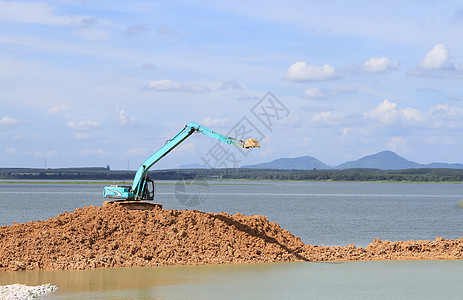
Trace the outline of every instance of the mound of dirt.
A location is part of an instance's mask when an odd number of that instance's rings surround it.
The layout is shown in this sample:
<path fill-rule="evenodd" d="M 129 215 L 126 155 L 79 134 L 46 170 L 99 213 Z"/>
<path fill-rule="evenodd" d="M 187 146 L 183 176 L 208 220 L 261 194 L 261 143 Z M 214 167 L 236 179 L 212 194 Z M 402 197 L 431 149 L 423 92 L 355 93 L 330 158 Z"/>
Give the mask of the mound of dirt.
<path fill-rule="evenodd" d="M 118 205 L 109 205 L 104 207 L 88 207 L 77 209 L 72 213 L 66 212 L 56 217 L 47 220 L 0 227 L 0 270 L 30 270 L 91 269 L 96 268 L 210 264 L 265 262 L 359 260 L 405 259 L 450 259 L 461 258 L 463 250 L 463 239 L 451 240 L 392 242 L 376 240 L 366 248 L 358 248 L 353 245 L 334 247 L 326 247 L 306 245 L 299 238 L 262 216 L 247 216 L 240 214 L 206 213 L 195 210 L 189 211 L 155 209 L 151 211 L 141 211 L 129 210 Z"/>

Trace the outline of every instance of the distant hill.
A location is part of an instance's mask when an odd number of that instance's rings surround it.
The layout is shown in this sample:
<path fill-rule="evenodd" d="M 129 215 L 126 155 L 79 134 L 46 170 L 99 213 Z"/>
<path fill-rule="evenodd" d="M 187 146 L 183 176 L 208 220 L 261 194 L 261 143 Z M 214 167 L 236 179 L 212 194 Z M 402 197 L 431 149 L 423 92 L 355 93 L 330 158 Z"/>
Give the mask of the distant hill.
<path fill-rule="evenodd" d="M 454 169 L 463 169 L 463 164 L 457 163 L 450 164 L 446 163 L 430 163 L 432 164 L 423 165 L 423 167 L 428 168 L 437 168 Z"/>
<path fill-rule="evenodd" d="M 264 169 L 275 169 L 288 170 L 292 169 L 297 170 L 302 170 L 323 169 L 332 169 L 333 167 L 328 165 L 313 157 L 307 156 L 301 156 L 303 157 L 289 158 L 282 158 L 274 160 L 270 162 L 253 165 L 244 166 L 241 168 Z"/>
<path fill-rule="evenodd" d="M 243 168 L 262 169 L 302 170 L 323 169 L 342 169 L 365 168 L 388 170 L 397 170 L 413 168 L 428 168 L 459 169 L 463 169 L 463 164 L 457 163 L 450 164 L 446 163 L 441 163 L 421 164 L 402 157 L 391 151 L 383 151 L 375 154 L 366 156 L 354 161 L 345 162 L 335 167 L 330 166 L 313 157 L 307 156 L 292 158 L 281 158 L 265 163 L 253 165 L 243 166 Z"/>
<path fill-rule="evenodd" d="M 422 165 L 415 162 L 410 161 L 402 157 L 391 151 L 384 151 L 371 155 L 363 157 L 355 161 L 350 161 L 336 166 L 336 169 L 364 168 L 372 168 L 386 170 L 395 170 L 413 168 L 422 168 Z"/>

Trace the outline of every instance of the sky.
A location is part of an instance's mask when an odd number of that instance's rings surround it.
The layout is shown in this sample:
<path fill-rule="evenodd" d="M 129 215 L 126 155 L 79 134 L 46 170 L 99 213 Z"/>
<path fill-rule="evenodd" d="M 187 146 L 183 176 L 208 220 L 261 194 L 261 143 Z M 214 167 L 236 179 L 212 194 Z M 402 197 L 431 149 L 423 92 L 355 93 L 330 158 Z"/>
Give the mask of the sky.
<path fill-rule="evenodd" d="M 420 163 L 442 162 L 463 164 L 463 4 L 458 1 L 337 1 L 333 0 L 319 1 L 89 1 L 85 0 L 15 1 L 0 0 L 0 167 L 58 168 L 63 167 L 107 167 L 114 169 L 135 169 L 190 121 L 195 121 L 220 133 L 233 135 L 238 138 L 255 137 L 263 147 L 244 152 L 200 134 L 193 134 L 153 168 L 173 168 L 192 163 L 208 164 L 213 167 L 228 167 L 266 162 L 283 157 L 313 156 L 332 166 L 386 150 Z"/>

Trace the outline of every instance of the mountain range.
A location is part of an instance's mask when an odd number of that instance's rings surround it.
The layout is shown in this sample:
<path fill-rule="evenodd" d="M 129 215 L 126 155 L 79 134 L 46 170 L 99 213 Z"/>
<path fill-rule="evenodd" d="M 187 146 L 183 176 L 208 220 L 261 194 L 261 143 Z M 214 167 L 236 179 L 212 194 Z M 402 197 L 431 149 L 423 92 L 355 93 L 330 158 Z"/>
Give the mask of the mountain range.
<path fill-rule="evenodd" d="M 262 169 L 284 169 L 288 170 L 293 169 L 303 170 L 322 169 L 340 169 L 363 168 L 369 168 L 387 170 L 393 170 L 415 168 L 438 168 L 463 169 L 463 164 L 457 163 L 453 164 L 443 163 L 422 164 L 408 160 L 391 151 L 383 151 L 375 154 L 366 156 L 354 161 L 346 162 L 336 166 L 331 166 L 311 156 L 304 156 L 292 158 L 281 158 L 269 162 L 252 165 L 243 166 L 242 168 Z"/>

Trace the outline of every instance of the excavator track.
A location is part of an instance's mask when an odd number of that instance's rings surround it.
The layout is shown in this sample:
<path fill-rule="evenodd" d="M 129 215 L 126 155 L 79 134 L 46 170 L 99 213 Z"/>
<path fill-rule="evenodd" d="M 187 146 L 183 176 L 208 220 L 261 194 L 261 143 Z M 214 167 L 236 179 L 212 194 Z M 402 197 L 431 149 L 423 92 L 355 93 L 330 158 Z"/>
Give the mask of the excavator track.
<path fill-rule="evenodd" d="M 158 208 L 162 209 L 162 204 L 146 202 L 145 201 L 125 200 L 112 200 L 110 201 L 106 201 L 103 203 L 103 207 L 107 206 L 108 205 L 113 205 L 115 204 L 120 205 L 127 208 L 131 210 L 152 210 L 156 208 Z"/>

